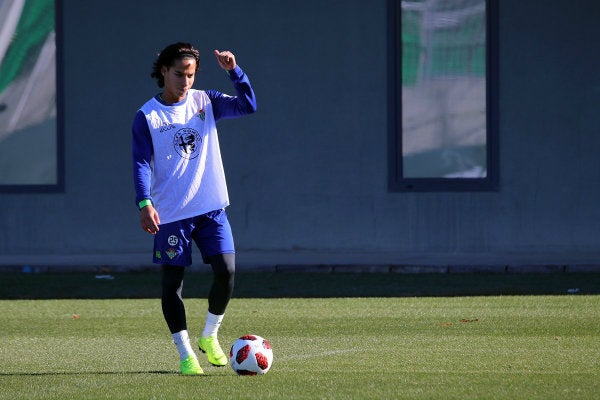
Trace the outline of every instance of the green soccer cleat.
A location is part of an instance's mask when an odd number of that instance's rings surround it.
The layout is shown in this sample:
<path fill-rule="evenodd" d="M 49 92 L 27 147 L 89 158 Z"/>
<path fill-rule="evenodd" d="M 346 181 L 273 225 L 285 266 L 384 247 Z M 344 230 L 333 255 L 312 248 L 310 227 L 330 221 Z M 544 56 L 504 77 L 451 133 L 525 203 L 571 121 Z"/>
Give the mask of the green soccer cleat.
<path fill-rule="evenodd" d="M 220 345 L 216 336 L 211 336 L 206 338 L 200 337 L 198 344 L 200 350 L 207 355 L 208 360 L 212 365 L 217 366 L 223 366 L 227 365 L 227 357 L 223 351 Z"/>
<path fill-rule="evenodd" d="M 180 364 L 181 374 L 187 376 L 200 375 L 204 373 L 204 372 L 200 366 L 198 361 L 196 357 L 190 354 L 186 359 L 182 360 Z"/>

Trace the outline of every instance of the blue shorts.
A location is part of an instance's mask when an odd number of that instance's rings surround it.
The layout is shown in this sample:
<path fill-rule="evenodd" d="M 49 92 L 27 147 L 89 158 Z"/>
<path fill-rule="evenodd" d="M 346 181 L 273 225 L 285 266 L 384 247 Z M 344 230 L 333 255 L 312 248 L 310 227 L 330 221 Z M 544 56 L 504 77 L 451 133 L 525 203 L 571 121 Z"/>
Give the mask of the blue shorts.
<path fill-rule="evenodd" d="M 231 228 L 225 210 L 221 209 L 195 217 L 160 225 L 159 230 L 154 238 L 154 250 L 153 263 L 180 266 L 188 266 L 192 264 L 192 239 L 201 252 L 204 262 L 209 263 L 208 258 L 215 255 L 229 253 L 235 253 L 234 243 Z"/>

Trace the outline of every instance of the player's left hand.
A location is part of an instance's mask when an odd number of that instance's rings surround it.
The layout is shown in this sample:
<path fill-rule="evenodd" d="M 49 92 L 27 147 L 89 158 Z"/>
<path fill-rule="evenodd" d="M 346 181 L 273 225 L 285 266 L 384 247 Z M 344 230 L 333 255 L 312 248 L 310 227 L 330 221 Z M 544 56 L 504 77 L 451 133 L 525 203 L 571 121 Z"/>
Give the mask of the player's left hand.
<path fill-rule="evenodd" d="M 236 67 L 236 63 L 234 54 L 229 51 L 224 51 L 214 50 L 214 53 L 221 68 L 222 68 L 228 71 L 232 70 Z"/>

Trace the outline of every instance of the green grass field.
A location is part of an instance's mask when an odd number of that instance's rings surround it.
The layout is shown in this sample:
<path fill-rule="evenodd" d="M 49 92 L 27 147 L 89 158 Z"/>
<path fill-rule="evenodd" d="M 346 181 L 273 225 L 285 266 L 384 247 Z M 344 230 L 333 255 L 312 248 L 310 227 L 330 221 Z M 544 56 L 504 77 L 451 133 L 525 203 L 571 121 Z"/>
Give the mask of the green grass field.
<path fill-rule="evenodd" d="M 241 296 L 232 300 L 220 334 L 223 347 L 228 347 L 240 334 L 253 333 L 269 338 L 274 350 L 274 364 L 267 376 L 239 377 L 229 368 L 209 367 L 203 355 L 198 355 L 207 374 L 199 377 L 183 377 L 178 375 L 178 357 L 163 320 L 158 298 L 101 298 L 98 285 L 107 287 L 132 277 L 118 276 L 112 281 L 79 280 L 79 288 L 88 288 L 88 299 L 29 299 L 0 301 L 0 399 L 394 399 L 594 399 L 600 392 L 600 296 L 592 294 L 562 295 L 511 295 L 436 297 L 419 296 L 355 297 L 292 297 L 250 298 L 250 289 L 239 281 Z M 76 277 L 43 274 L 24 278 L 6 275 L 0 278 L 18 288 L 35 290 L 39 278 L 64 290 L 64 282 L 75 283 Z M 191 336 L 198 337 L 206 308 L 206 300 L 189 297 L 186 301 Z M 313 284 L 321 286 L 326 279 L 358 279 L 328 274 L 315 277 Z M 273 277 L 268 291 L 285 290 L 285 285 Z M 595 276 L 565 285 L 594 283 Z M 246 278 L 246 284 L 260 282 L 259 276 Z M 359 294 L 368 292 L 364 282 L 356 288 Z M 282 278 L 303 282 L 304 276 Z M 127 288 L 110 291 L 116 297 Z M 375 277 L 365 277 L 370 286 Z M 541 276 L 536 281 L 552 278 Z"/>

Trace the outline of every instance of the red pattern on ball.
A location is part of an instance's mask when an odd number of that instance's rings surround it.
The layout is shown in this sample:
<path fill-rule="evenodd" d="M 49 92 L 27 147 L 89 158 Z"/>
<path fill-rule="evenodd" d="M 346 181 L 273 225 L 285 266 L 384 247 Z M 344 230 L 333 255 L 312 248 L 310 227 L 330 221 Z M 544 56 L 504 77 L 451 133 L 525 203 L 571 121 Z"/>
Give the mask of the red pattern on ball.
<path fill-rule="evenodd" d="M 255 353 L 255 357 L 257 362 L 257 364 L 262 370 L 266 370 L 269 366 L 268 358 L 263 354 L 261 353 Z"/>
<path fill-rule="evenodd" d="M 245 345 L 245 346 L 238 350 L 238 351 L 236 355 L 236 361 L 239 365 L 240 364 L 245 360 L 247 359 L 250 351 L 250 345 Z"/>

